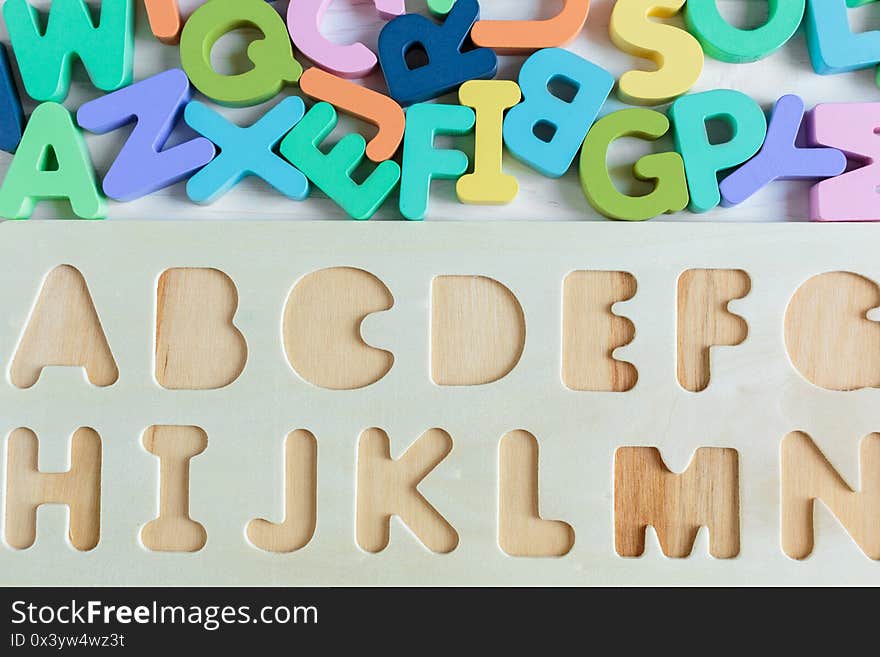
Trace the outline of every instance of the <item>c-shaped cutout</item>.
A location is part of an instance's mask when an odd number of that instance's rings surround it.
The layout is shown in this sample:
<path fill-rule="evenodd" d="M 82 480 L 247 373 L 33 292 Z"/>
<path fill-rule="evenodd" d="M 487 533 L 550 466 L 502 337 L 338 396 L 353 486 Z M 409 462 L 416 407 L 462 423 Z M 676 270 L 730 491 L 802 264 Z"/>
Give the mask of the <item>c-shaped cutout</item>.
<path fill-rule="evenodd" d="M 474 45 L 491 48 L 500 54 L 513 54 L 524 53 L 550 47 L 562 47 L 572 41 L 584 27 L 590 7 L 590 0 L 562 0 L 562 9 L 552 18 L 541 20 L 480 20 L 475 23 L 471 35 Z"/>

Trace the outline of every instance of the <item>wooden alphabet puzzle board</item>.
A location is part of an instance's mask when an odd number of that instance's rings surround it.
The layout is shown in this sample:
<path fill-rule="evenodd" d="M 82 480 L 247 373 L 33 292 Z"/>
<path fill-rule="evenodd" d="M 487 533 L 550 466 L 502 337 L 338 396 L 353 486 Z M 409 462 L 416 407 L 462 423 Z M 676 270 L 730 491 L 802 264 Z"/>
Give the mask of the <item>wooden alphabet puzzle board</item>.
<path fill-rule="evenodd" d="M 880 330 L 870 311 L 880 305 L 880 276 L 872 225 L 401 224 L 263 223 L 32 222 L 0 225 L 0 256 L 4 263 L 0 349 L 7 373 L 0 386 L 3 445 L 3 539 L 0 556 L 5 585 L 408 585 L 879 584 L 880 547 L 880 407 L 878 403 Z"/>

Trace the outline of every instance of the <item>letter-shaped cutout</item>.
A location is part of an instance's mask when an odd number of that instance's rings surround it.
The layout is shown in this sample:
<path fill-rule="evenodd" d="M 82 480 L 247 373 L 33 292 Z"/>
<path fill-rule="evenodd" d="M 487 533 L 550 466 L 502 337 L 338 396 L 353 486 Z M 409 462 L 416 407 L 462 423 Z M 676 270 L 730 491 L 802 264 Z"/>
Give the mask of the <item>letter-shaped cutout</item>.
<path fill-rule="evenodd" d="M 434 279 L 432 289 L 432 315 L 431 346 L 432 380 L 439 386 L 476 386 L 489 384 L 505 378 L 518 364 L 524 351 L 526 336 L 526 323 L 522 307 L 514 293 L 498 281 L 483 276 L 441 276 Z"/>
<path fill-rule="evenodd" d="M 262 0 L 211 0 L 197 9 L 187 21 L 181 35 L 180 52 L 182 66 L 194 86 L 207 97 L 219 103 L 232 106 L 250 106 L 259 104 L 277 95 L 285 85 L 294 83 L 301 77 L 302 67 L 294 58 L 287 26 L 272 5 Z M 262 32 L 263 38 L 253 41 L 246 50 L 253 68 L 240 74 L 226 75 L 215 72 L 211 62 L 211 53 L 216 42 L 226 33 L 250 26 Z"/>
<path fill-rule="evenodd" d="M 304 277 L 293 288 L 285 307 L 282 327 L 285 351 L 289 363 L 297 374 L 312 385 L 331 390 L 353 390 L 367 387 L 383 379 L 393 367 L 394 357 L 390 352 L 369 346 L 363 339 L 360 332 L 361 324 L 367 316 L 389 310 L 394 306 L 394 298 L 383 282 L 371 274 L 362 270 L 349 268 L 334 268 L 315 272 Z"/>
<path fill-rule="evenodd" d="M 216 269 L 200 268 L 177 268 L 166 270 L 159 279 L 157 290 L 155 373 L 157 381 L 163 388 L 177 390 L 211 390 L 226 387 L 238 379 L 244 369 L 247 358 L 247 343 L 232 321 L 238 306 L 238 294 L 235 284 L 226 274 Z"/>
<path fill-rule="evenodd" d="M 376 55 L 366 46 L 360 42 L 344 45 L 333 43 L 321 34 L 320 25 L 326 11 L 334 0 L 293 0 L 289 5 L 287 16 L 287 24 L 293 42 L 301 53 L 311 60 L 318 66 L 336 75 L 346 78 L 363 78 L 375 68 L 377 61 Z M 379 14 L 386 20 L 404 14 L 406 9 L 404 0 L 372 0 Z"/>
<path fill-rule="evenodd" d="M 284 492 L 284 518 L 282 522 L 275 523 L 265 519 L 255 519 L 248 523 L 246 530 L 248 539 L 256 548 L 273 553 L 292 553 L 305 547 L 311 540 L 315 532 L 317 519 L 317 442 L 313 434 L 303 429 L 289 433 L 285 441 Z"/>
<path fill-rule="evenodd" d="M 557 520 L 543 520 L 539 513 L 539 447 L 537 439 L 530 433 L 521 430 L 508 433 L 502 440 L 500 446 L 499 503 L 499 545 L 506 554 L 515 557 L 562 557 L 569 553 L 574 545 L 574 531 L 568 523 Z"/>
<path fill-rule="evenodd" d="M 84 278 L 76 268 L 66 265 L 53 269 L 46 278 L 10 367 L 10 380 L 16 387 L 26 389 L 36 384 L 44 368 L 52 366 L 71 367 L 83 367 L 91 385 L 106 387 L 114 384 L 118 378 L 118 370 Z"/>
<path fill-rule="evenodd" d="M 587 392 L 628 392 L 636 386 L 639 373 L 633 364 L 613 358 L 615 350 L 633 343 L 636 331 L 632 321 L 613 312 L 614 305 L 633 299 L 637 291 L 637 281 L 633 275 L 625 272 L 595 271 L 578 271 L 568 275 L 564 282 L 563 307 L 562 380 L 569 389 Z"/>
<path fill-rule="evenodd" d="M 343 111 L 375 125 L 378 129 L 377 134 L 366 144 L 366 155 L 372 161 L 378 163 L 392 158 L 397 151 L 403 139 L 406 121 L 402 108 L 388 96 L 335 76 L 314 67 L 304 72 L 299 82 L 302 92 L 313 98 L 332 104 L 339 111 Z"/>
<path fill-rule="evenodd" d="M 454 551 L 460 541 L 457 532 L 418 490 L 418 486 L 452 451 L 453 441 L 445 431 L 438 429 L 428 431 L 409 447 L 399 460 L 392 460 L 389 437 L 383 430 L 374 428 L 364 431 L 360 436 L 357 461 L 357 513 L 356 532 L 358 545 L 367 552 L 376 553 L 383 551 L 390 543 L 390 523 L 392 516 L 397 516 L 427 548 L 436 553 L 445 554 Z"/>
<path fill-rule="evenodd" d="M 636 179 L 655 183 L 653 191 L 643 196 L 630 196 L 620 193 L 612 179 L 607 164 L 608 151 L 611 144 L 622 137 L 635 137 L 648 140 L 656 140 L 668 133 L 670 125 L 666 116 L 653 110 L 634 108 L 611 113 L 595 123 L 586 137 L 581 153 L 579 175 L 582 188 L 590 204 L 599 212 L 609 218 L 630 221 L 644 221 L 662 214 L 681 211 L 688 205 L 689 197 L 683 161 L 679 153 L 660 153 L 647 155 L 639 159 L 633 166 L 633 173 Z"/>
<path fill-rule="evenodd" d="M 8 52 L 4 44 L 0 44 L 0 150 L 13 154 L 21 140 L 25 123 L 19 95 L 12 74 Z"/>
<path fill-rule="evenodd" d="M 704 62 L 703 50 L 698 41 L 686 31 L 675 26 L 659 23 L 651 19 L 667 19 L 677 15 L 686 0 L 618 0 L 613 9 L 609 28 L 612 41 L 621 50 L 635 56 L 652 60 L 658 69 L 653 71 L 632 70 L 623 74 L 619 82 L 619 94 L 625 102 L 642 105 L 660 105 L 687 92 L 697 81 L 701 74 Z"/>
<path fill-rule="evenodd" d="M 134 0 L 103 0 L 100 4 L 100 17 L 96 25 L 93 21 L 90 9 L 85 0 L 53 0 L 45 26 L 34 6 L 26 0 L 5 0 L 3 12 L 12 45 L 27 93 L 37 101 L 63 102 L 69 93 L 74 55 L 81 60 L 94 86 L 104 91 L 119 89 L 131 82 L 133 74 L 134 40 Z"/>
<path fill-rule="evenodd" d="M 206 450 L 208 442 L 207 436 L 201 428 L 190 426 L 152 426 L 145 431 L 142 438 L 144 448 L 150 453 L 158 457 L 160 465 L 159 478 L 159 516 L 142 527 L 140 538 L 144 547 L 152 551 L 173 552 L 199 552 L 207 543 L 207 534 L 205 528 L 190 517 L 190 460 Z"/>
<path fill-rule="evenodd" d="M 468 156 L 458 149 L 436 149 L 434 145 L 437 135 L 464 135 L 470 133 L 475 124 L 475 112 L 468 107 L 433 103 L 420 103 L 409 108 L 407 115 L 407 126 L 404 142 L 400 191 L 400 211 L 405 218 L 412 221 L 425 220 L 429 206 L 431 180 L 458 180 L 468 169 Z"/>
<path fill-rule="evenodd" d="M 806 38 L 813 69 L 820 74 L 833 74 L 868 68 L 880 62 L 880 30 L 871 30 L 857 33 L 852 30 L 848 15 L 849 9 L 867 4 L 875 0 L 808 0 L 805 25 Z"/>
<path fill-rule="evenodd" d="M 785 338 L 788 354 L 794 367 L 812 384 L 824 389 L 838 391 L 853 391 L 868 388 L 880 388 L 880 324 L 867 318 L 868 313 L 880 306 L 880 287 L 873 281 L 851 272 L 832 272 L 813 277 L 802 285 L 794 295 L 786 312 L 785 325 Z"/>
<path fill-rule="evenodd" d="M 624 447 L 617 450 L 615 461 L 614 507 L 616 552 L 623 557 L 639 557 L 644 554 L 646 527 L 653 526 L 658 537 L 663 554 L 671 558 L 687 558 L 692 552 L 700 526 L 708 527 L 710 534 L 710 554 L 717 559 L 732 559 L 740 552 L 739 455 L 735 449 L 703 448 L 697 450 L 691 463 L 683 474 L 674 474 L 666 467 L 658 448 Z"/>
<path fill-rule="evenodd" d="M 548 47 L 563 47 L 572 41 L 584 27 L 590 7 L 590 0 L 562 0 L 562 7 L 558 14 L 551 18 L 543 20 L 481 20 L 476 22 L 472 31 L 472 39 L 475 45 L 490 48 L 501 54 L 519 54 L 533 51 Z"/>
<path fill-rule="evenodd" d="M 880 434 L 871 434 L 862 441 L 860 453 L 861 491 L 856 493 L 844 480 L 809 436 L 799 431 L 787 436 L 783 441 L 781 450 L 782 514 L 782 548 L 791 559 L 805 559 L 812 554 L 814 546 L 814 509 L 816 500 L 820 500 L 830 510 L 861 550 L 872 560 L 880 561 L 880 524 L 876 521 L 880 513 Z"/>
<path fill-rule="evenodd" d="M 182 21 L 178 0 L 144 0 L 152 34 L 160 41 L 169 45 L 175 45 L 179 43 Z"/>
<path fill-rule="evenodd" d="M 29 219 L 40 200 L 55 199 L 68 199 L 74 215 L 83 219 L 103 219 L 107 212 L 106 201 L 98 191 L 94 168 L 83 136 L 76 127 L 70 114 L 63 106 L 55 103 L 42 103 L 32 112 L 17 150 L 0 189 L 0 217 L 11 219 Z"/>
<path fill-rule="evenodd" d="M 80 428 L 74 433 L 70 442 L 70 470 L 60 473 L 41 473 L 38 468 L 39 439 L 31 429 L 18 428 L 9 435 L 7 446 L 7 457 L 5 519 L 5 541 L 13 549 L 23 550 L 33 546 L 37 536 L 37 511 L 39 506 L 46 504 L 59 504 L 68 506 L 69 542 L 78 551 L 90 551 L 98 545 L 100 534 L 102 446 L 100 437 L 92 428 Z"/>
<path fill-rule="evenodd" d="M 742 317 L 729 312 L 728 305 L 733 301 L 743 299 L 751 292 L 751 279 L 744 270 L 700 270 L 692 269 L 683 273 L 678 282 L 677 323 L 677 372 L 680 385 L 690 392 L 701 392 L 707 389 L 711 381 L 710 352 L 713 347 L 732 347 L 741 345 L 747 339 L 749 331 L 748 325 Z"/>

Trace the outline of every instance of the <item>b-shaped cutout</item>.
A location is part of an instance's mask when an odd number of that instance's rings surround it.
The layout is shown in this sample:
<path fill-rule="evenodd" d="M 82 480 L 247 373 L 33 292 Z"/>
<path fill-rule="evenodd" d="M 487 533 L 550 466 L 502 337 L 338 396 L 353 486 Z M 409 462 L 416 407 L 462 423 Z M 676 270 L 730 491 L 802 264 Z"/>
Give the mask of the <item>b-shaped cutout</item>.
<path fill-rule="evenodd" d="M 176 390 L 210 390 L 223 388 L 231 384 L 241 375 L 247 360 L 247 342 L 232 322 L 238 306 L 238 293 L 234 283 L 223 271 L 207 268 L 177 268 L 165 271 L 158 280 L 157 295 L 155 350 L 155 375 L 158 383 L 164 388 Z"/>
<path fill-rule="evenodd" d="M 385 284 L 375 276 L 365 271 L 351 268 L 333 268 L 312 273 L 300 280 L 293 289 L 285 307 L 283 321 L 283 340 L 288 362 L 300 377 L 313 385 L 330 390 L 352 390 L 364 388 L 377 382 L 386 376 L 393 366 L 394 358 L 390 352 L 372 347 L 363 340 L 360 330 L 364 319 L 369 315 L 390 310 L 394 304 L 394 298 Z"/>
<path fill-rule="evenodd" d="M 880 306 L 880 287 L 875 282 L 857 274 L 848 272 L 832 272 L 813 277 L 800 287 L 789 304 L 785 319 L 785 339 L 789 357 L 793 365 L 809 382 L 823 389 L 838 391 L 853 391 L 868 388 L 880 388 L 880 324 L 868 318 L 869 314 Z"/>
<path fill-rule="evenodd" d="M 509 289 L 496 280 L 481 276 L 441 276 L 434 279 L 432 287 L 432 314 L 431 347 L 432 379 L 439 386 L 480 386 L 499 381 L 511 373 L 519 362 L 525 346 L 526 334 L 525 316 L 517 298 Z"/>
<path fill-rule="evenodd" d="M 436 553 L 446 554 L 453 551 L 458 545 L 458 534 L 446 519 L 418 492 L 418 486 L 450 453 L 453 445 L 451 437 L 443 430 L 432 428 L 411 445 L 398 461 L 391 458 L 389 438 L 383 430 L 374 428 L 363 432 L 359 441 L 357 465 L 357 543 L 362 549 L 372 553 L 382 552 L 390 543 L 390 522 L 393 515 L 399 517 L 426 547 Z"/>
<path fill-rule="evenodd" d="M 614 359 L 614 351 L 629 344 L 635 339 L 635 327 L 629 319 L 615 314 L 612 309 L 615 304 L 631 300 L 637 293 L 637 282 L 634 276 L 625 272 L 595 271 L 577 271 L 568 275 L 564 282 L 563 299 L 562 379 L 568 389 L 579 391 L 623 393 L 632 390 L 638 382 L 638 372 L 634 364 Z"/>
<path fill-rule="evenodd" d="M 574 544 L 574 531 L 567 522 L 541 519 L 539 511 L 539 447 L 537 439 L 530 433 L 519 429 L 502 437 L 500 449 L 499 500 L 499 545 L 504 552 L 513 557 L 562 557 L 570 552 Z"/>
<path fill-rule="evenodd" d="M 26 389 L 36 384 L 44 367 L 83 367 L 90 383 L 101 388 L 112 385 L 118 380 L 118 370 L 85 280 L 77 269 L 67 264 L 52 269 L 45 280 L 10 367 L 10 380 L 16 387 Z"/>
<path fill-rule="evenodd" d="M 735 558 L 740 552 L 739 473 L 739 457 L 736 449 L 704 448 L 697 450 L 693 460 L 684 473 L 676 474 L 667 469 L 658 448 L 626 447 L 617 450 L 615 460 L 614 499 L 615 544 L 617 553 L 624 557 L 639 557 L 644 554 L 646 527 L 654 527 L 664 555 L 673 558 L 685 558 L 691 554 L 699 527 L 708 526 L 710 534 L 710 554 L 717 559 Z"/>
<path fill-rule="evenodd" d="M 729 312 L 728 305 L 733 301 L 745 298 L 751 292 L 751 279 L 744 270 L 700 270 L 694 269 L 683 273 L 678 281 L 677 322 L 677 368 L 679 384 L 685 389 L 695 393 L 708 389 L 711 377 L 710 365 L 711 361 L 710 352 L 713 347 L 725 346 L 730 347 L 741 345 L 748 338 L 749 326 L 742 317 Z"/>

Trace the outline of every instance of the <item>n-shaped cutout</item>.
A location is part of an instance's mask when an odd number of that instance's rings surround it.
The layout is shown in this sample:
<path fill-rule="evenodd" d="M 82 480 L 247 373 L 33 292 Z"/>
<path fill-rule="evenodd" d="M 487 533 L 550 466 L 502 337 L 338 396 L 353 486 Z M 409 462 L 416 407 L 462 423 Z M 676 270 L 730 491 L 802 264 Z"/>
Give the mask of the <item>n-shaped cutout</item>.
<path fill-rule="evenodd" d="M 751 280 L 746 272 L 739 270 L 690 270 L 683 273 L 678 282 L 677 321 L 677 371 L 680 385 L 687 390 L 696 393 L 707 389 L 711 380 L 710 361 L 710 351 L 712 347 L 741 345 L 748 337 L 748 325 L 743 318 L 728 311 L 729 303 L 746 297 L 751 292 Z"/>
<path fill-rule="evenodd" d="M 786 312 L 785 323 L 785 341 L 791 363 L 809 382 L 823 389 L 838 391 L 852 391 L 868 388 L 880 388 L 880 323 L 868 319 L 868 314 L 880 306 L 880 287 L 873 281 L 851 272 L 832 272 L 813 277 L 801 286 L 792 299 Z"/>
<path fill-rule="evenodd" d="M 190 460 L 207 449 L 207 436 L 201 428 L 190 426 L 152 426 L 144 432 L 142 442 L 146 450 L 159 458 L 159 514 L 157 518 L 144 525 L 141 532 L 141 542 L 148 550 L 168 552 L 199 552 L 208 541 L 205 528 L 190 517 Z"/>
<path fill-rule="evenodd" d="M 274 553 L 292 553 L 305 547 L 311 540 L 315 532 L 317 519 L 317 442 L 313 434 L 302 429 L 289 433 L 285 441 L 284 492 L 284 519 L 280 524 L 263 519 L 251 520 L 246 529 L 248 540 L 259 549 Z"/>
<path fill-rule="evenodd" d="M 579 271 L 571 273 L 565 280 L 563 294 L 563 323 L 562 378 L 567 388 L 578 391 L 623 393 L 632 390 L 638 382 L 638 372 L 635 366 L 628 362 L 616 360 L 613 355 L 617 349 L 631 344 L 635 337 L 635 327 L 629 319 L 613 314 L 614 304 L 631 300 L 637 293 L 637 280 L 627 272 Z"/>
<path fill-rule="evenodd" d="M 525 318 L 521 305 L 512 291 L 496 280 L 481 276 L 442 276 L 434 279 L 432 287 L 432 313 L 431 346 L 432 380 L 439 386 L 480 386 L 499 381 L 511 373 L 519 362 L 525 346 L 526 334 Z"/>
<path fill-rule="evenodd" d="M 80 428 L 74 433 L 70 443 L 70 470 L 60 473 L 41 473 L 38 468 L 39 442 L 35 433 L 29 429 L 19 427 L 9 435 L 7 449 L 5 532 L 7 545 L 15 549 L 27 549 L 34 544 L 37 534 L 37 511 L 39 506 L 46 504 L 61 504 L 68 506 L 69 540 L 74 549 L 89 552 L 99 544 L 100 531 L 102 446 L 100 436 L 91 428 Z"/>
<path fill-rule="evenodd" d="M 62 265 L 52 270 L 46 278 L 28 322 L 10 368 L 10 380 L 16 387 L 26 389 L 36 384 L 44 367 L 83 367 L 90 383 L 101 388 L 112 385 L 118 380 L 118 370 L 85 280 L 77 269 L 68 265 Z"/>
<path fill-rule="evenodd" d="M 697 450 L 693 460 L 683 474 L 672 473 L 666 466 L 658 448 L 626 447 L 616 450 L 614 479 L 614 514 L 616 551 L 622 557 L 639 557 L 644 554 L 646 528 L 653 525 L 665 556 L 673 558 L 684 558 L 690 556 L 700 526 L 708 526 L 710 534 L 710 553 L 714 558 L 725 559 L 737 557 L 740 549 L 739 476 L 739 457 L 736 449 L 704 448 Z"/>
<path fill-rule="evenodd" d="M 234 282 L 220 270 L 205 268 L 178 268 L 165 271 L 159 279 L 157 290 L 155 374 L 158 383 L 164 388 L 178 390 L 211 390 L 226 387 L 238 379 L 247 362 L 247 342 L 232 322 L 238 306 L 238 294 Z"/>
<path fill-rule="evenodd" d="M 568 523 L 557 520 L 545 520 L 540 517 L 539 508 L 539 447 L 537 439 L 527 431 L 517 430 L 503 437 L 500 446 L 499 506 L 499 545 L 504 552 L 513 557 L 562 557 L 570 552 L 574 544 L 574 531 Z"/>
<path fill-rule="evenodd" d="M 350 268 L 333 268 L 312 273 L 300 280 L 293 289 L 285 307 L 282 327 L 285 352 L 289 363 L 298 375 L 313 385 L 330 390 L 352 390 L 364 388 L 376 383 L 386 376 L 393 366 L 394 358 L 391 352 L 371 347 L 361 337 L 361 326 L 366 316 L 389 310 L 394 306 L 394 299 L 390 291 L 382 281 L 366 271 Z"/>
<path fill-rule="evenodd" d="M 426 547 L 436 553 L 450 553 L 457 547 L 459 539 L 457 532 L 435 508 L 422 496 L 417 487 L 451 452 L 453 444 L 451 437 L 443 430 L 433 429 L 422 435 L 399 460 L 392 460 L 389 439 L 384 431 L 374 428 L 363 432 L 359 441 L 357 465 L 357 513 L 356 532 L 358 545 L 367 552 L 378 553 L 385 549 L 390 541 L 390 522 L 393 515 L 399 517 Z"/>

